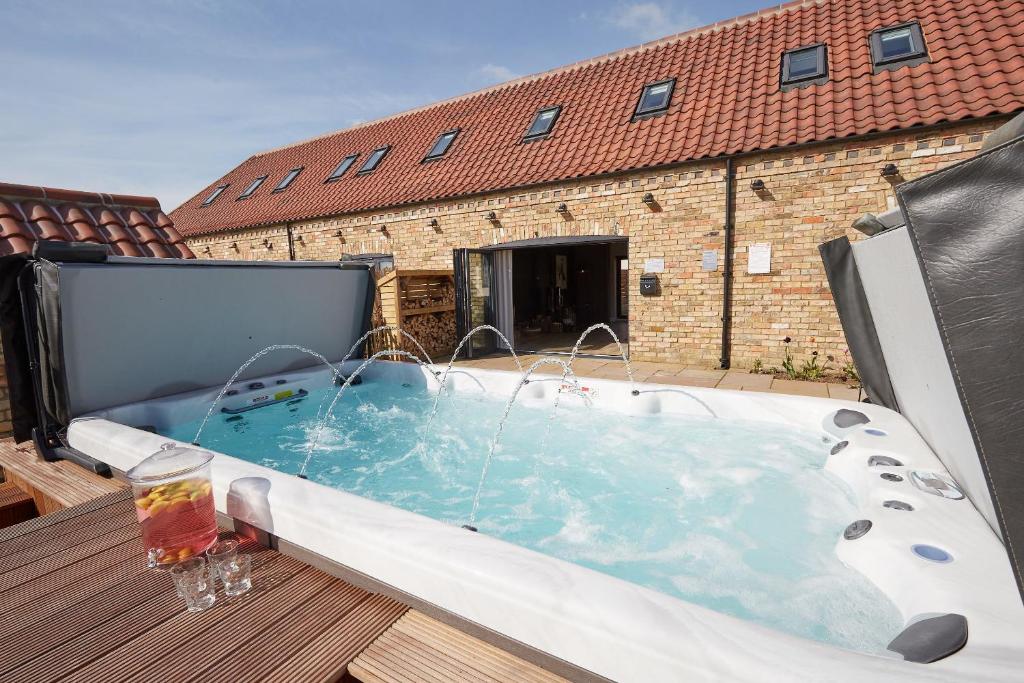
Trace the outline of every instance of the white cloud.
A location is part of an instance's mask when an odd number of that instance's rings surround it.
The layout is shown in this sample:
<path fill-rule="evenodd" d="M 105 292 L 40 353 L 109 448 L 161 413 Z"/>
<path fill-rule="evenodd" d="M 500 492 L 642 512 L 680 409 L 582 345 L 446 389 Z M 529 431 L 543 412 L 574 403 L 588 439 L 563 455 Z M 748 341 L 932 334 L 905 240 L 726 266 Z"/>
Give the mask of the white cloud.
<path fill-rule="evenodd" d="M 687 9 L 674 7 L 670 3 L 650 2 L 640 2 L 619 5 L 604 17 L 608 24 L 624 30 L 644 41 L 655 39 L 691 29 L 700 25 L 696 16 Z"/>
<path fill-rule="evenodd" d="M 512 80 L 518 78 L 519 74 L 502 65 L 487 63 L 477 69 L 477 75 L 481 77 L 486 81 L 495 83 Z"/>

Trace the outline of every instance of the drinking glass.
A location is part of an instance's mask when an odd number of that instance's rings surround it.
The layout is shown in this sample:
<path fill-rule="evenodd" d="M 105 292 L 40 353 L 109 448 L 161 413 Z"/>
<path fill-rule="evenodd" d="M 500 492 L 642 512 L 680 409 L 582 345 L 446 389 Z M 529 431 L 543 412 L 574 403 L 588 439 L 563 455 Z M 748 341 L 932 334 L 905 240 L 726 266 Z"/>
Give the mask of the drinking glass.
<path fill-rule="evenodd" d="M 238 541 L 234 539 L 225 539 L 217 542 L 206 551 L 207 560 L 210 567 L 210 577 L 215 580 L 219 573 L 219 569 L 220 565 L 226 562 L 233 561 L 237 557 Z"/>
<path fill-rule="evenodd" d="M 200 556 L 190 558 L 176 564 L 171 569 L 171 574 L 180 595 L 185 599 L 188 611 L 193 612 L 198 612 L 212 607 L 216 600 L 215 588 L 207 573 L 207 562 Z"/>
<path fill-rule="evenodd" d="M 225 594 L 229 596 L 235 596 L 243 594 L 251 589 L 251 555 L 238 555 L 234 559 L 226 561 L 218 565 L 218 571 L 224 587 Z"/>

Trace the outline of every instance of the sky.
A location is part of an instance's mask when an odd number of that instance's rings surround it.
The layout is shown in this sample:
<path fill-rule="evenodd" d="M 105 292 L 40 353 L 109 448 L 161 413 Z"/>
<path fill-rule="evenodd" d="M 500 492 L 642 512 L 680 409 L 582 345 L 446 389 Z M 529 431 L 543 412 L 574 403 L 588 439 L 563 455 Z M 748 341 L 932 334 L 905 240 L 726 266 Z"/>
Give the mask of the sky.
<path fill-rule="evenodd" d="M 0 109 L 0 181 L 92 191 L 156 196 L 169 212 L 254 153 L 475 90 L 756 10 L 772 3 L 763 0 L 650 0 L 536 0 L 498 1 L 410 0 L 275 2 L 222 0 L 90 0 L 0 0 L 0 52 L 6 105 Z"/>

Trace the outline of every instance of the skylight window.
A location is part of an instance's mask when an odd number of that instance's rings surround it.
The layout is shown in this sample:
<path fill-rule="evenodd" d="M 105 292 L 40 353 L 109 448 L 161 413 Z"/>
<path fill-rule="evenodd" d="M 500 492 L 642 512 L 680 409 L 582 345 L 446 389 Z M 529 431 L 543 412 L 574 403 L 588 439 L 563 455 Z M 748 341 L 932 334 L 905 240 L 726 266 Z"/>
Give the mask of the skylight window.
<path fill-rule="evenodd" d="M 303 169 L 303 167 L 297 167 L 290 170 L 274 189 L 273 192 L 280 192 L 288 188 L 292 182 L 296 179 Z"/>
<path fill-rule="evenodd" d="M 342 159 L 341 161 L 326 180 L 325 182 L 332 182 L 341 178 L 352 165 L 359 155 L 357 154 L 351 154 Z"/>
<path fill-rule="evenodd" d="M 249 198 L 261 186 L 268 176 L 264 175 L 253 180 L 238 198 L 239 200 Z"/>
<path fill-rule="evenodd" d="M 782 63 L 781 85 L 783 90 L 823 83 L 828 80 L 826 48 L 824 44 L 820 44 L 787 51 L 783 54 Z"/>
<path fill-rule="evenodd" d="M 458 134 L 460 130 L 456 129 L 441 134 L 423 161 L 428 161 L 441 158 L 447 151 Z"/>
<path fill-rule="evenodd" d="M 675 79 L 669 79 L 645 85 L 638 103 L 634 117 L 644 117 L 663 113 L 668 109 L 674 88 Z"/>
<path fill-rule="evenodd" d="M 364 163 L 360 168 L 357 175 L 367 174 L 375 170 L 390 150 L 390 146 L 383 146 L 372 151 Z"/>
<path fill-rule="evenodd" d="M 201 205 L 205 207 L 213 203 L 224 191 L 230 185 L 225 184 L 217 187 L 213 191 Z"/>
<path fill-rule="evenodd" d="M 541 109 L 537 113 L 524 137 L 527 141 L 541 138 L 549 134 L 552 130 L 561 110 L 561 106 L 552 106 Z"/>
<path fill-rule="evenodd" d="M 876 73 L 881 70 L 898 68 L 907 65 L 915 65 L 928 61 L 927 52 L 920 26 L 916 21 L 904 24 L 878 29 L 871 34 L 870 41 L 873 65 Z"/>

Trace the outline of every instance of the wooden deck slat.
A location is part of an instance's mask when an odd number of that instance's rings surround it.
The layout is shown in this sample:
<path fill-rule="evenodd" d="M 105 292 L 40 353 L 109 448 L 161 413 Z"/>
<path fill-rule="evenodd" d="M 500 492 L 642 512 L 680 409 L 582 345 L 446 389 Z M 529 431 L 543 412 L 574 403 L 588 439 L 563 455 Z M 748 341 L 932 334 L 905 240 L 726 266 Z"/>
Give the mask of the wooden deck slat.
<path fill-rule="evenodd" d="M 530 683 L 551 683 L 562 680 L 505 652 L 414 611 L 393 598 L 366 591 L 249 540 L 241 550 L 253 554 L 253 590 L 242 596 L 226 599 L 221 588 L 213 609 L 188 614 L 167 573 L 146 569 L 143 545 L 129 492 L 121 491 L 10 528 L 0 535 L 0 661 L 0 680 L 4 683 L 55 683 L 59 681 L 125 681 L 170 683 L 189 680 L 213 683 L 336 681 L 348 674 L 361 680 L 413 683 L 477 683 L 512 680 Z"/>
<path fill-rule="evenodd" d="M 563 679 L 494 646 L 472 637 L 414 610 L 409 610 L 351 663 L 348 673 L 365 683 L 413 681 L 489 683 L 513 680 L 540 683 L 556 683 Z"/>
<path fill-rule="evenodd" d="M 402 632 L 454 657 L 461 657 L 463 661 L 472 662 L 482 665 L 486 661 L 487 665 L 499 670 L 513 670 L 520 679 L 542 682 L 553 681 L 561 681 L 562 679 L 501 649 L 472 637 L 454 628 L 416 611 L 411 611 L 404 622 L 396 625 L 395 630 Z"/>
<path fill-rule="evenodd" d="M 501 676 L 495 676 L 495 672 L 488 667 L 486 660 L 481 660 L 479 667 L 470 667 L 446 653 L 442 653 L 419 641 L 409 637 L 396 630 L 389 630 L 375 643 L 391 661 L 405 662 L 415 669 L 428 672 L 439 680 L 482 681 L 501 681 Z"/>
<path fill-rule="evenodd" d="M 51 527 L 58 527 L 61 523 L 130 498 L 130 494 L 126 491 L 116 491 L 96 498 L 86 503 L 77 506 L 71 507 L 0 530 L 0 551 L 5 550 L 6 542 L 32 534 Z"/>
<path fill-rule="evenodd" d="M 163 572 L 150 571 L 142 564 L 137 580 L 114 585 L 104 591 L 93 593 L 75 603 L 68 602 L 64 608 L 50 613 L 19 629 L 17 639 L 5 646 L 3 661 L 0 661 L 0 673 L 18 666 L 60 644 L 98 627 L 110 619 L 119 619 L 122 615 L 162 594 L 170 591 L 173 584 L 170 576 Z M 254 561 L 265 561 L 264 555 L 271 555 L 272 551 L 260 550 L 255 552 Z"/>
<path fill-rule="evenodd" d="M 23 551 L 41 544 L 63 539 L 77 533 L 83 526 L 89 526 L 110 518 L 111 514 L 107 507 L 125 505 L 124 501 L 117 498 L 111 498 L 112 501 L 101 507 L 74 516 L 70 516 L 58 522 L 39 528 L 33 532 L 13 537 L 5 541 L 0 541 L 0 556 Z M 66 508 L 62 512 L 78 509 L 76 508 Z M 36 518 L 30 522 L 39 522 L 42 518 Z"/>
<path fill-rule="evenodd" d="M 312 596 L 306 604 L 296 606 L 292 611 L 277 618 L 272 628 L 256 636 L 229 653 L 231 662 L 219 661 L 201 671 L 196 670 L 189 680 L 232 683 L 244 681 L 262 681 L 267 673 L 275 668 L 280 658 L 290 657 L 330 624 L 341 619 L 370 596 L 364 590 L 346 584 L 341 590 L 326 590 L 321 594 Z M 339 671 L 344 672 L 344 663 Z"/>
<path fill-rule="evenodd" d="M 341 581 L 310 569 L 297 575 L 302 581 L 292 580 L 293 585 L 287 589 L 267 593 L 252 602 L 247 610 L 236 610 L 235 617 L 223 619 L 201 633 L 192 635 L 192 628 L 186 633 L 181 633 L 173 640 L 191 652 L 190 658 L 182 658 L 175 648 L 159 659 L 150 659 L 130 677 L 123 680 L 146 683 L 152 680 L 152 666 L 156 666 L 164 677 L 173 680 L 188 680 L 194 672 L 208 668 L 237 651 L 266 631 L 276 629 L 278 624 L 287 614 L 307 601 L 320 596 L 331 588 L 340 586 Z M 244 673 L 246 661 L 240 660 L 235 670 L 239 681 L 248 680 Z"/>
<path fill-rule="evenodd" d="M 177 613 L 145 632 L 124 635 L 119 646 L 67 677 L 66 681 L 129 680 L 139 676 L 151 675 L 158 661 L 163 666 L 173 666 L 187 660 L 189 665 L 201 666 L 203 657 L 211 656 L 207 649 L 208 642 L 232 647 L 244 640 L 251 631 L 236 619 L 236 615 L 250 613 L 270 597 L 303 598 L 320 591 L 330 579 L 295 560 L 299 570 L 282 583 L 278 590 L 256 590 L 236 601 L 228 601 L 212 609 L 197 613 L 184 612 L 181 600 L 176 601 Z M 281 558 L 286 565 L 291 558 Z M 261 621 L 261 626 L 267 627 L 267 621 Z M 280 600 L 272 600 L 272 604 L 276 606 Z M 246 623 L 251 624 L 254 619 L 250 617 Z M 175 676 L 165 676 L 172 681 Z M 181 656 L 186 651 L 189 657 Z"/>
<path fill-rule="evenodd" d="M 0 613 L 0 638 L 24 628 L 59 611 L 71 608 L 93 595 L 136 579 L 149 570 L 141 563 L 124 561 L 113 565 L 95 573 L 89 583 L 78 581 L 59 586 L 52 586 L 45 592 L 35 595 L 25 595 L 25 591 L 19 591 L 20 599 L 17 606 L 11 601 L 12 608 Z M 41 584 L 35 587 L 37 592 L 46 585 Z"/>
<path fill-rule="evenodd" d="M 45 575 L 103 552 L 121 544 L 134 540 L 141 546 L 141 541 L 138 537 L 138 530 L 130 526 L 123 526 L 100 537 L 91 539 L 69 547 L 59 553 L 48 556 L 33 563 L 15 568 L 0 575 L 0 591 L 8 590 L 24 583 L 39 579 Z"/>
<path fill-rule="evenodd" d="M 0 466 L 4 469 L 6 477 L 32 496 L 40 514 L 52 513 L 64 508 L 80 505 L 98 497 L 125 488 L 124 482 L 99 476 L 69 461 L 46 462 L 39 458 L 30 444 L 17 445 L 10 439 L 2 439 L 0 443 Z"/>
<path fill-rule="evenodd" d="M 122 515 L 112 517 L 102 518 L 78 525 L 73 532 L 67 535 L 39 542 L 32 546 L 21 550 L 0 555 L 0 574 L 5 573 L 40 560 L 56 553 L 62 552 L 67 548 L 69 541 L 78 544 L 107 535 L 129 526 L 133 527 L 139 523 L 133 518 Z"/>
<path fill-rule="evenodd" d="M 150 600 L 120 614 L 118 618 L 79 636 L 66 641 L 8 675 L 4 677 L 5 681 L 29 683 L 46 683 L 66 677 L 93 663 L 120 647 L 128 640 L 149 632 L 164 622 L 182 614 L 182 600 L 171 590 L 160 593 Z M 267 559 L 253 569 L 253 580 L 270 584 L 278 584 L 290 578 L 306 567 L 269 550 Z M 107 680 L 119 680 L 113 676 Z"/>
<path fill-rule="evenodd" d="M 301 650 L 295 653 L 264 678 L 267 683 L 289 683 L 293 681 L 335 681 L 345 669 L 350 661 L 378 635 L 408 610 L 407 606 L 383 595 L 371 595 L 342 619 L 327 627 Z"/>

